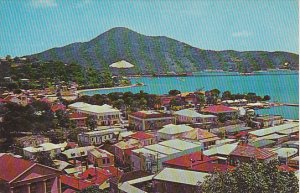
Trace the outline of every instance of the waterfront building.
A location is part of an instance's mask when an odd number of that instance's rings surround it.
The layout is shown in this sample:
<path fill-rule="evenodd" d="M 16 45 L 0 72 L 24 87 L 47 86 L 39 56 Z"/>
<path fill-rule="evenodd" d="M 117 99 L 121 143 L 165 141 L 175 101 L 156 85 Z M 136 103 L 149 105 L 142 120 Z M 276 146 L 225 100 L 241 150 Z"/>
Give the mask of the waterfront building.
<path fill-rule="evenodd" d="M 92 105 L 87 103 L 81 102 L 78 102 L 71 104 L 67 107 L 75 111 L 86 116 L 90 116 L 95 117 L 95 121 L 96 120 L 98 125 L 110 125 L 119 124 L 121 121 L 120 114 L 121 114 L 119 110 L 109 105 L 105 104 L 101 106 L 97 105 Z"/>
<path fill-rule="evenodd" d="M 133 113 L 128 116 L 129 126 L 130 126 L 135 130 L 143 131 L 146 130 L 156 130 L 160 128 L 165 125 L 170 124 L 176 124 L 176 118 L 170 114 L 160 112 L 156 111 L 139 111 L 134 113 Z"/>
<path fill-rule="evenodd" d="M 61 189 L 60 172 L 59 170 L 26 160 L 14 157 L 8 154 L 4 154 L 0 156 L 0 182 L 1 180 L 0 187 L 0 193 L 45 193 L 51 192 L 52 193 L 61 193 Z"/>
<path fill-rule="evenodd" d="M 259 127 L 261 128 L 265 128 L 273 126 L 279 125 L 284 123 L 284 120 L 282 116 L 280 115 L 261 115 L 256 117 L 252 120 L 259 123 Z"/>

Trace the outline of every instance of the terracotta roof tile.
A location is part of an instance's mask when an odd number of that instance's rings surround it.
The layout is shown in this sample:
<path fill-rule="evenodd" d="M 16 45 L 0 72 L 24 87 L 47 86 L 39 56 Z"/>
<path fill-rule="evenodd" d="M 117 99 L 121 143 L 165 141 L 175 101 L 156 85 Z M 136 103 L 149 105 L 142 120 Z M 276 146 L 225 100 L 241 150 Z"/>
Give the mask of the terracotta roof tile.
<path fill-rule="evenodd" d="M 219 172 L 224 172 L 228 170 L 233 170 L 235 167 L 228 165 L 225 164 L 211 163 L 206 162 L 206 163 L 199 164 L 188 169 L 190 169 L 190 170 L 203 172 L 210 173 L 218 171 Z"/>
<path fill-rule="evenodd" d="M 164 162 L 164 164 L 168 165 L 169 166 L 175 166 L 186 168 L 190 167 L 192 163 L 193 165 L 194 165 L 207 162 L 213 161 L 214 159 L 209 157 L 205 155 L 201 152 L 195 152 L 190 154 L 189 154 L 178 157 Z M 193 163 L 192 162 L 191 160 L 193 160 Z"/>
<path fill-rule="evenodd" d="M 262 160 L 267 159 L 276 155 L 277 154 L 273 152 L 266 149 L 262 149 L 254 147 L 255 146 L 245 145 L 239 145 L 229 154 L 231 155 L 245 157 L 251 158 L 255 158 L 259 160 Z"/>

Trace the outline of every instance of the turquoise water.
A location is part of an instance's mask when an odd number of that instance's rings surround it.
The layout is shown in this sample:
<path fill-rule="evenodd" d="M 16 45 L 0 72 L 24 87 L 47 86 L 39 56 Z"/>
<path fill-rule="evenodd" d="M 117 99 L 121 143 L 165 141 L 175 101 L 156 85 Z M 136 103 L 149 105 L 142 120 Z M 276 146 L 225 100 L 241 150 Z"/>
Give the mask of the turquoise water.
<path fill-rule="evenodd" d="M 271 96 L 271 101 L 290 103 L 299 103 L 299 83 L 298 74 L 292 74 L 288 75 L 271 75 L 249 76 L 201 76 L 179 77 L 158 77 L 154 78 L 150 77 L 133 78 L 132 83 L 141 82 L 146 83 L 146 86 L 138 87 L 124 88 L 105 90 L 87 91 L 83 93 L 87 95 L 102 94 L 106 94 L 112 92 L 125 92 L 130 91 L 134 93 L 140 92 L 141 89 L 145 92 L 153 94 L 166 94 L 169 90 L 176 89 L 182 92 L 194 91 L 197 89 L 211 90 L 212 89 L 217 88 L 222 92 L 228 90 L 232 93 L 244 93 L 253 92 L 261 96 L 267 95 Z M 262 113 L 272 113 L 272 112 L 281 114 L 286 118 L 295 119 L 299 119 L 299 107 L 278 107 L 259 111 Z"/>

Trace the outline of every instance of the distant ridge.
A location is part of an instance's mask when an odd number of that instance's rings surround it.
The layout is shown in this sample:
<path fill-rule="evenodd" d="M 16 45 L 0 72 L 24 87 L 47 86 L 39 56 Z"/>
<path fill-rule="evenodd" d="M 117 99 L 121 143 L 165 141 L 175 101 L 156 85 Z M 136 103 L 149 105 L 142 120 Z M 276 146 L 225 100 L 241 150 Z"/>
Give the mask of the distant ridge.
<path fill-rule="evenodd" d="M 83 66 L 92 65 L 99 69 L 108 69 L 110 64 L 121 60 L 125 60 L 136 66 L 128 71 L 128 73 L 135 74 L 148 74 L 174 72 L 178 73 L 199 71 L 206 70 L 219 70 L 230 71 L 249 72 L 268 69 L 285 68 L 295 70 L 299 70 L 299 55 L 286 52 L 246 51 L 242 52 L 230 50 L 223 51 L 203 50 L 164 36 L 146 36 L 138 33 L 127 28 L 117 27 L 109 30 L 87 42 L 79 43 L 73 43 L 63 47 L 53 48 L 40 53 L 31 55 L 26 57 L 33 57 L 45 61 L 62 61 L 66 63 L 77 63 Z"/>

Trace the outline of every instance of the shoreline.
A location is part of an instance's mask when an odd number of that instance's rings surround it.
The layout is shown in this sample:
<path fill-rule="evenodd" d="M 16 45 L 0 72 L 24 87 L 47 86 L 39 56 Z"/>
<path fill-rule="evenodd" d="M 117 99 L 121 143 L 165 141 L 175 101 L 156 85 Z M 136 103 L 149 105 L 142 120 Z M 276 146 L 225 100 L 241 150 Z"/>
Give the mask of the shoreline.
<path fill-rule="evenodd" d="M 134 87 L 138 87 L 145 86 L 145 84 L 140 85 L 136 84 L 131 84 L 133 85 L 125 86 L 110 87 L 100 88 L 89 89 L 77 90 L 76 92 L 77 94 L 81 94 L 82 92 L 86 92 L 100 90 L 105 90 L 116 89 L 129 88 Z"/>

